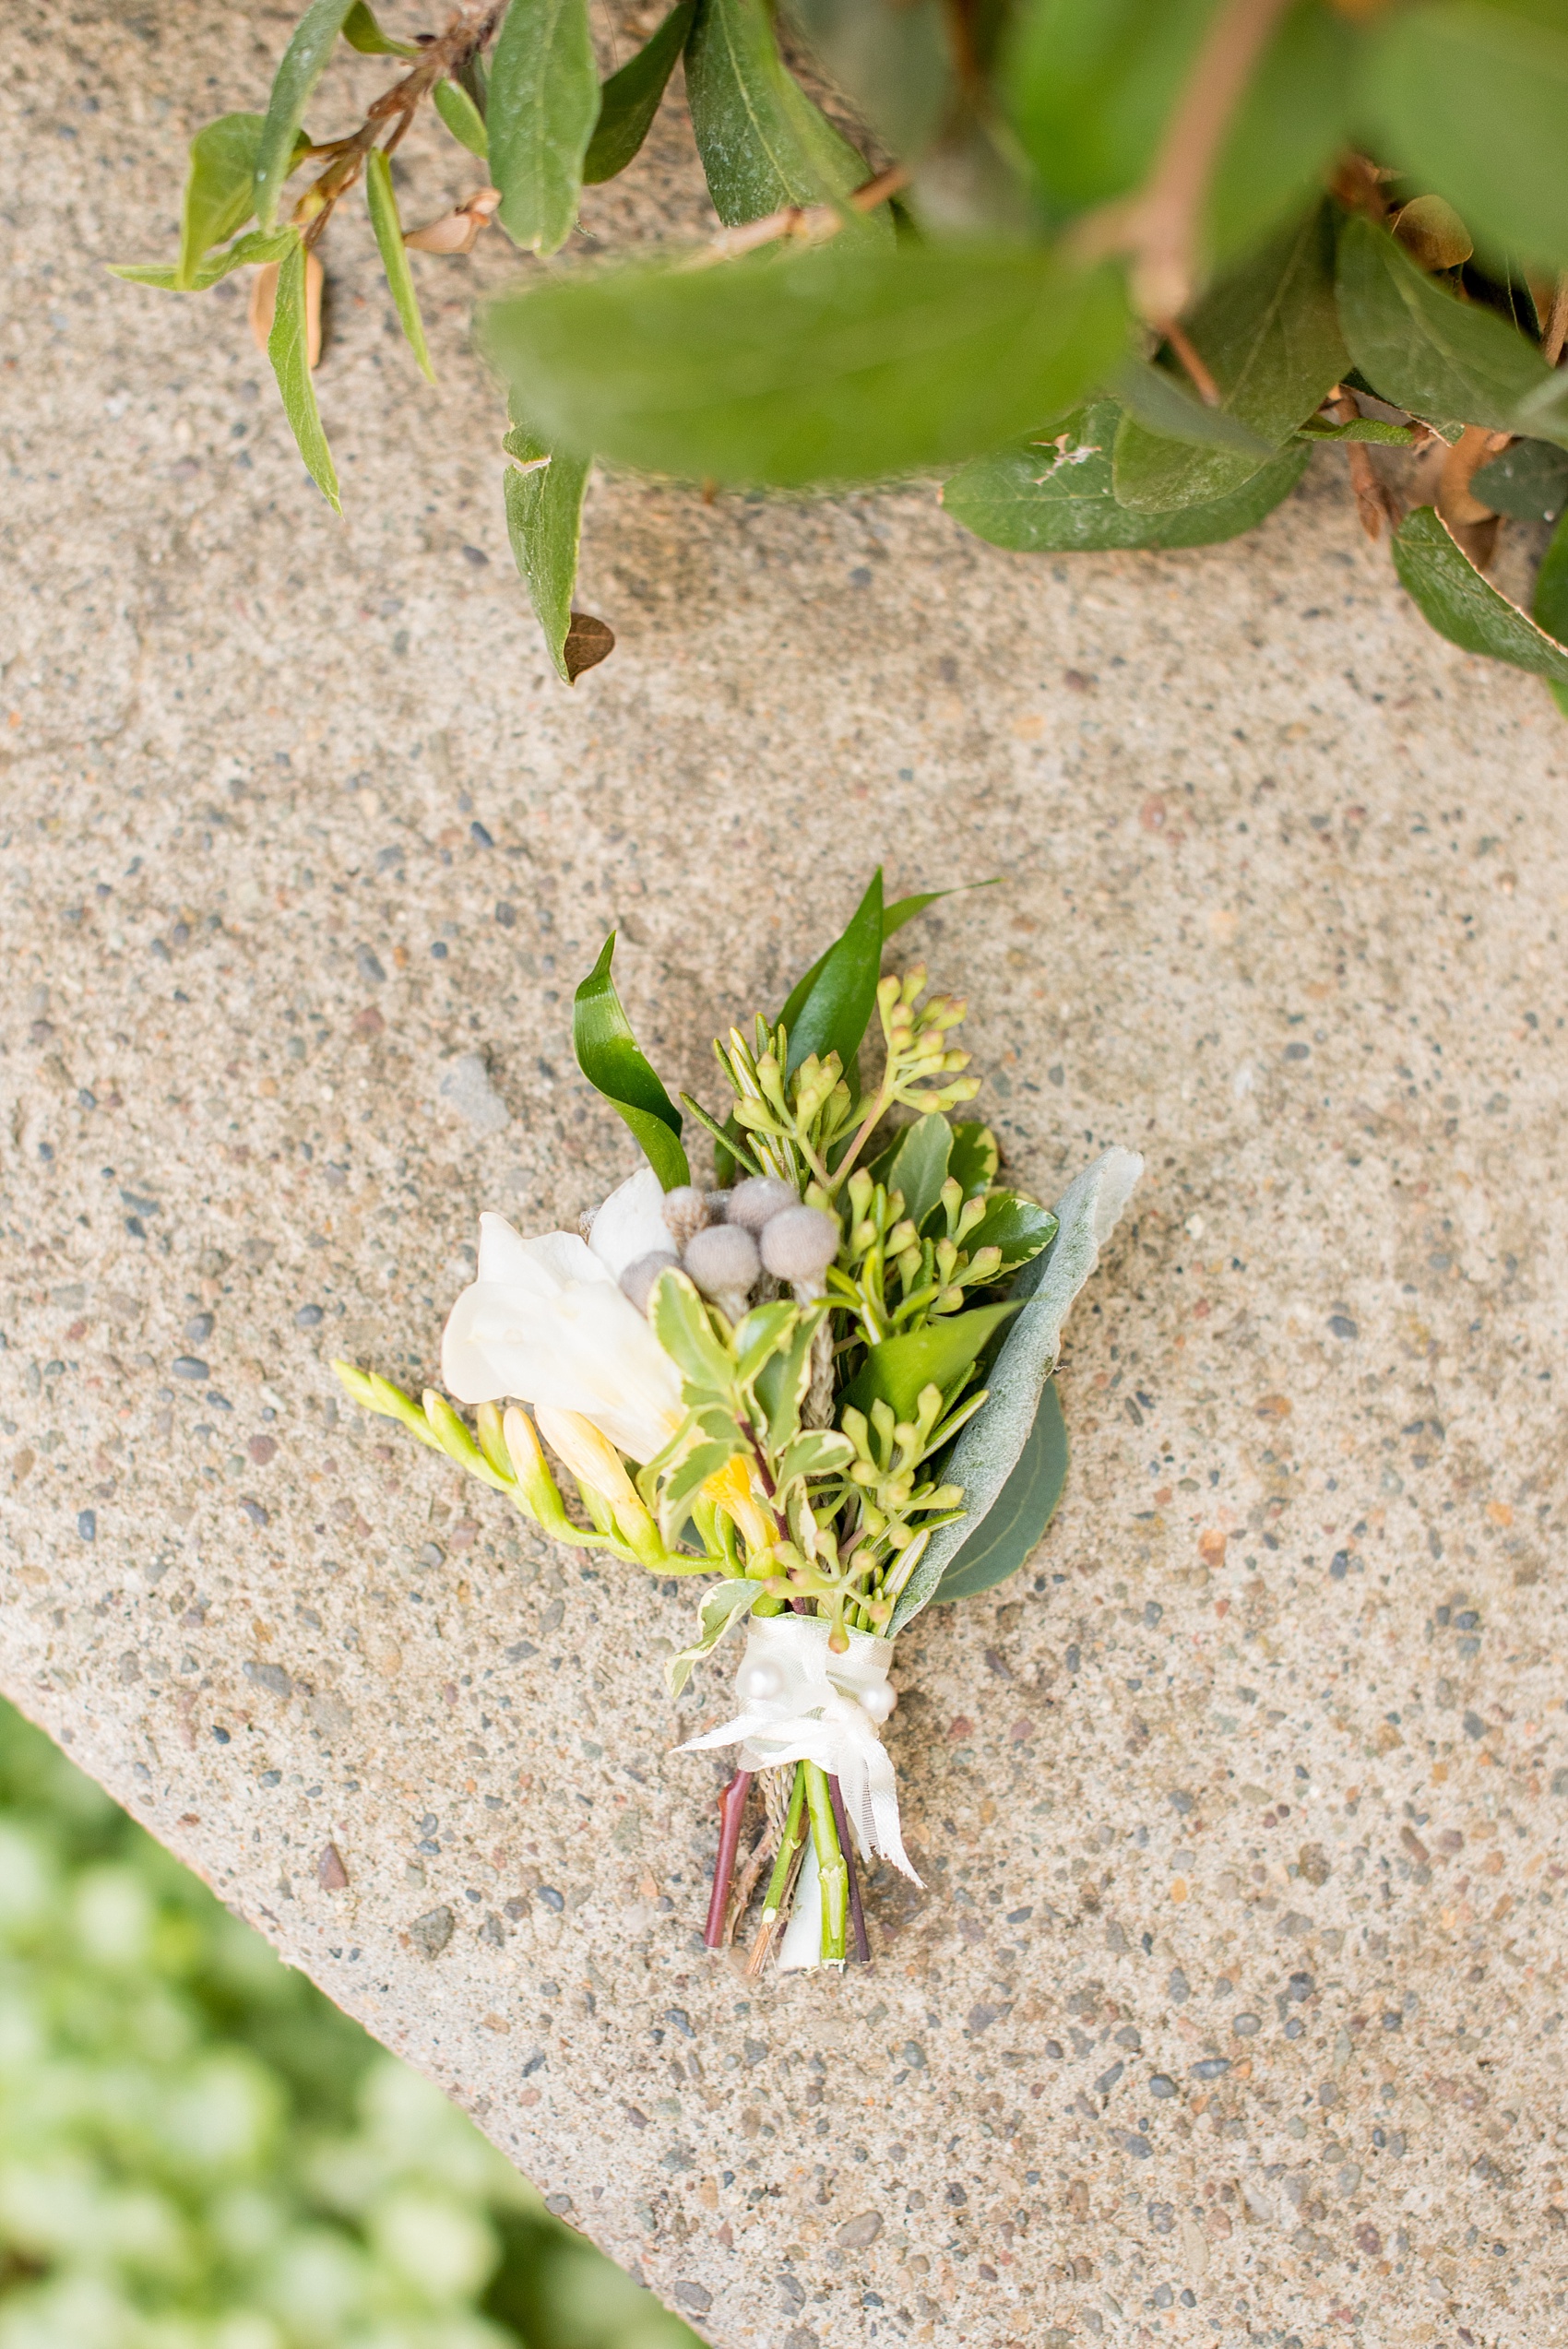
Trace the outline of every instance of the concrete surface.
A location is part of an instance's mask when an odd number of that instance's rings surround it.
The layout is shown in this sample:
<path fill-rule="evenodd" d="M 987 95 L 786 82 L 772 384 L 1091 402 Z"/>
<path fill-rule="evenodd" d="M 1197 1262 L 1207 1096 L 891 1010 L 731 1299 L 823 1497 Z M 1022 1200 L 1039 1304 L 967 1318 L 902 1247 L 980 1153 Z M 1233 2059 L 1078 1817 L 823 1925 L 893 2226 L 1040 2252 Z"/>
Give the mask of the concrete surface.
<path fill-rule="evenodd" d="M 1564 730 L 1542 688 L 1438 644 L 1406 607 L 1327 457 L 1287 514 L 1232 551 L 1038 564 L 963 540 L 922 492 L 811 509 L 600 484 L 588 520 L 584 599 L 621 632 L 617 655 L 570 694 L 552 681 L 507 568 L 490 396 L 462 348 L 476 264 L 422 265 L 444 388 L 417 386 L 354 228 L 334 241 L 334 336 L 320 382 L 350 506 L 338 525 L 303 482 L 235 303 L 196 308 L 115 284 L 102 262 L 168 250 L 186 129 L 255 96 L 280 14 L 148 1 L 22 8 L 8 30 L 4 623 L 3 1684 L 344 2007 L 456 2094 L 562 2211 L 722 2344 L 1190 2343 L 1540 2343 L 1563 2337 L 1561 2040 L 1565 1801 L 1562 1528 Z M 568 991 L 614 919 L 630 1008 L 668 1074 L 704 1086 L 711 1023 L 776 999 L 882 857 L 897 889 L 1002 872 L 1003 889 L 927 920 L 921 949 L 972 999 L 971 1039 L 1014 1169 L 1047 1195 L 1108 1139 L 1149 1154 L 1140 1205 L 1074 1325 L 1062 1382 L 1075 1453 L 1064 1509 L 1030 1575 L 906 1637 L 891 1739 L 928 1894 L 873 1887 L 873 1971 L 753 1986 L 698 1946 L 719 1762 L 669 1750 L 723 1701 L 711 1672 L 672 1714 L 659 1673 L 691 1599 L 553 1554 L 443 1466 L 335 1403 L 330 1354 L 425 1377 L 486 1204 L 538 1226 L 568 1220 L 630 1165 L 621 1131 L 573 1072 Z M 664 133 L 653 199 L 698 216 L 677 121 Z"/>

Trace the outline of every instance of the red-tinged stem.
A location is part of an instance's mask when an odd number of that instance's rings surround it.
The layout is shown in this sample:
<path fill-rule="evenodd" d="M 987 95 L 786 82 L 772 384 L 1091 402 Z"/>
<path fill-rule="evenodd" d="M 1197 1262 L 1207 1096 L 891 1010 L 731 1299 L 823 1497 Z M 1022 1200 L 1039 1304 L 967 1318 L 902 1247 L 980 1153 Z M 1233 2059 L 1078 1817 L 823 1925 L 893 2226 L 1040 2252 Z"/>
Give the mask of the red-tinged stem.
<path fill-rule="evenodd" d="M 715 1951 L 722 1946 L 731 1885 L 734 1870 L 744 1810 L 753 1778 L 751 1771 L 738 1771 L 719 1799 L 720 1828 L 711 1900 L 705 1933 L 706 1945 Z"/>
<path fill-rule="evenodd" d="M 854 1848 L 839 1781 L 837 1775 L 829 1774 L 827 1783 L 836 1822 L 848 1872 L 849 1902 L 858 1963 L 870 1963 L 870 1952 L 862 1908 Z"/>

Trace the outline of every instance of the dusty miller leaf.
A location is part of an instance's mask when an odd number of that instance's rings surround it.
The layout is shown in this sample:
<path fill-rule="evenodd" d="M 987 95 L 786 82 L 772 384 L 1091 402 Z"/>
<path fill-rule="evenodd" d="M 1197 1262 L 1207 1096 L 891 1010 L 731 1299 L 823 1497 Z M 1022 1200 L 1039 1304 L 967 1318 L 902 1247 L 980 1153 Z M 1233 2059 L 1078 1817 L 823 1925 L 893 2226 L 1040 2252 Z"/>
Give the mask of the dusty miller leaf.
<path fill-rule="evenodd" d="M 1027 1299 L 987 1376 L 988 1400 L 961 1431 L 945 1465 L 945 1478 L 965 1489 L 964 1514 L 956 1523 L 938 1529 L 899 1600 L 891 1627 L 895 1631 L 920 1611 L 935 1592 L 948 1565 L 980 1533 L 1008 1484 L 1036 1422 L 1042 1394 L 1059 1357 L 1062 1328 L 1072 1302 L 1093 1271 L 1144 1168 L 1141 1156 L 1113 1147 L 1072 1182 L 1058 1205 L 1059 1228 L 1052 1247 L 1025 1268 L 1012 1294 Z"/>

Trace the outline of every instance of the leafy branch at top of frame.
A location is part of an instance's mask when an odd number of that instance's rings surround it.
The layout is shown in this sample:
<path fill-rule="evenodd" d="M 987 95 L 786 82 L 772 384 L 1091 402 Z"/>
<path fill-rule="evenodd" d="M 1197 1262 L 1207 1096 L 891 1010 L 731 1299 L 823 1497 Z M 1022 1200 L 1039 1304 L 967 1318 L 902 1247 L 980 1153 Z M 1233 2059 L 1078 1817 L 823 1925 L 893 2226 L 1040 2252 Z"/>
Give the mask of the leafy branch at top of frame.
<path fill-rule="evenodd" d="M 413 243 L 460 252 L 493 215 L 526 251 L 552 254 L 570 237 L 583 188 L 628 167 L 646 139 L 678 62 L 721 235 L 674 263 L 553 276 L 492 307 L 484 342 L 513 385 L 507 528 L 553 659 L 568 678 L 609 647 L 609 631 L 572 611 L 582 496 L 593 457 L 703 480 L 797 486 L 941 472 L 951 515 L 995 543 L 1039 552 L 1202 545 L 1254 526 L 1284 500 L 1316 445 L 1339 447 L 1367 529 L 1394 528 L 1400 577 L 1444 634 L 1568 685 L 1567 549 L 1543 564 L 1531 618 L 1506 602 L 1484 576 L 1503 524 L 1562 512 L 1565 408 L 1555 379 L 1568 326 L 1568 172 L 1559 129 L 1568 98 L 1568 22 L 1550 8 L 1428 0 L 1368 8 L 1319 0 L 1019 0 L 983 15 L 922 0 L 787 0 L 786 29 L 860 117 L 853 136 L 817 104 L 790 64 L 765 0 L 680 0 L 635 53 L 601 81 L 582 0 L 523 0 L 458 16 L 412 44 L 388 40 L 362 0 L 313 0 L 285 50 L 266 116 L 227 115 L 196 136 L 178 264 L 127 275 L 189 291 L 251 262 L 278 274 L 269 350 L 305 462 L 328 497 L 337 488 L 310 378 L 314 255 L 340 196 L 362 175 L 395 304 L 422 364 L 423 337 L 387 160 L 426 97 L 492 182 Z M 337 40 L 408 66 L 347 136 L 311 148 L 300 124 Z M 275 226 L 288 174 L 303 160 L 319 164 L 284 227 Z"/>

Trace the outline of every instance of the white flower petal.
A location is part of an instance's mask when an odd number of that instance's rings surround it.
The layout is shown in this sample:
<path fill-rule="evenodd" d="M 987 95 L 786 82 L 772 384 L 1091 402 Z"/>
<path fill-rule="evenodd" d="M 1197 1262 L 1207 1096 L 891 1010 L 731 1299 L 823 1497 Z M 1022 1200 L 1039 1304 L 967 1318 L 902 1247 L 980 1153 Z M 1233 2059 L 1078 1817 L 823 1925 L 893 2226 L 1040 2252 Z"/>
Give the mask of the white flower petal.
<path fill-rule="evenodd" d="M 673 1244 L 662 1214 L 663 1189 L 652 1167 L 644 1167 L 616 1188 L 601 1204 L 592 1221 L 589 1244 L 594 1254 L 607 1268 L 617 1282 L 627 1266 L 656 1250 L 671 1250 Z"/>

